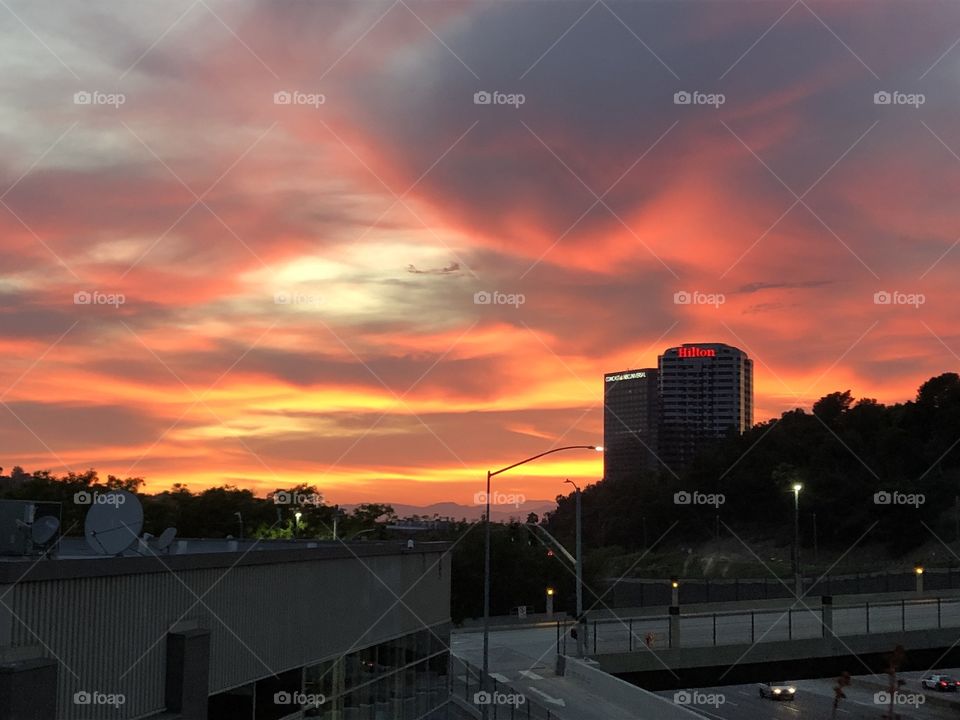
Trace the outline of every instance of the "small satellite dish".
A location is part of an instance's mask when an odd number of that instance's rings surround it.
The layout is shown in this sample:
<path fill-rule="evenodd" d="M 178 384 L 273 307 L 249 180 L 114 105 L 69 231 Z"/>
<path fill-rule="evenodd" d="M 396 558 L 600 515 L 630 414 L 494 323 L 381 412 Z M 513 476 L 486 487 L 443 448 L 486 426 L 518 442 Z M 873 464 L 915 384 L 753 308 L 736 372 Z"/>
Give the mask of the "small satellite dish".
<path fill-rule="evenodd" d="M 152 545 L 155 550 L 166 550 L 172 543 L 177 533 L 176 527 L 167 527 L 152 543 Z"/>
<path fill-rule="evenodd" d="M 102 494 L 96 495 L 85 520 L 85 536 L 87 543 L 96 553 L 104 555 L 120 555 L 137 541 L 143 525 L 143 509 L 137 497 L 126 490 L 115 490 Z"/>
<path fill-rule="evenodd" d="M 56 535 L 60 527 L 60 523 L 57 517 L 51 516 L 43 516 L 34 521 L 31 527 L 31 536 L 32 542 L 36 545 L 43 546 L 49 543 Z"/>

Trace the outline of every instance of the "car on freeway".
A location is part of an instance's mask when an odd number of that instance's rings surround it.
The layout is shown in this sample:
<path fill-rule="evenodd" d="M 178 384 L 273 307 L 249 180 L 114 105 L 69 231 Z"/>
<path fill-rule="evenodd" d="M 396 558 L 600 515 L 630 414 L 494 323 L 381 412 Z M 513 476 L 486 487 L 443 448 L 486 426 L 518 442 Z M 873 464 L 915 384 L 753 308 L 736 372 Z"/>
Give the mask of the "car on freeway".
<path fill-rule="evenodd" d="M 921 684 L 923 688 L 936 690 L 942 692 L 946 692 L 950 691 L 955 692 L 960 688 L 960 682 L 951 676 L 943 674 L 931 674 L 921 678 Z"/>
<path fill-rule="evenodd" d="M 795 686 L 785 682 L 768 682 L 758 684 L 759 698 L 768 698 L 776 700 L 794 700 L 796 692 Z"/>

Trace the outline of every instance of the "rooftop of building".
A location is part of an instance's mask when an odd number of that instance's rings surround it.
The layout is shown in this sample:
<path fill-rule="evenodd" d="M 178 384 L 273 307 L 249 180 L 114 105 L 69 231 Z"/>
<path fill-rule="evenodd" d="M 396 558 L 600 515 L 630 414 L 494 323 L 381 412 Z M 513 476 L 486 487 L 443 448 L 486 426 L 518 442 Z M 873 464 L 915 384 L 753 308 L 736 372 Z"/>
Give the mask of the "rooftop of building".
<path fill-rule="evenodd" d="M 135 545 L 121 555 L 107 556 L 94 552 L 82 537 L 61 537 L 56 551 L 40 556 L 0 555 L 0 584 L 78 577 L 96 577 L 196 569 L 311 561 L 354 559 L 359 561 L 380 556 L 394 556 L 443 553 L 451 547 L 449 542 L 413 542 L 412 548 L 409 541 L 353 541 L 308 539 L 290 540 L 184 538 L 175 540 L 166 550 L 155 551 Z"/>

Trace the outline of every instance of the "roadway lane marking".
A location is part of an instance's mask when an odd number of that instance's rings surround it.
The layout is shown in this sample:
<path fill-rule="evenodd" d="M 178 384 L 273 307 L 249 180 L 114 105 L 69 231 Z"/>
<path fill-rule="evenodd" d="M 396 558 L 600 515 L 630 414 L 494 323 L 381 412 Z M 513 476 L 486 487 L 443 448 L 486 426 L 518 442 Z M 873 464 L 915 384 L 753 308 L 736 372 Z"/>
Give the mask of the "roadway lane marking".
<path fill-rule="evenodd" d="M 703 716 L 712 718 L 716 718 L 718 720 L 728 720 L 728 718 L 724 716 L 710 712 L 698 706 L 689 705 L 683 706 L 687 709 L 695 712 Z"/>
<path fill-rule="evenodd" d="M 529 670 L 520 670 L 519 672 L 521 676 L 525 677 L 531 680 L 540 680 L 545 679 L 536 673 Z"/>
<path fill-rule="evenodd" d="M 543 691 L 537 688 L 532 686 L 528 686 L 528 689 L 536 693 L 542 697 L 546 702 L 557 705 L 561 707 L 565 707 L 565 701 L 561 698 L 555 698 L 549 695 Z"/>
<path fill-rule="evenodd" d="M 490 677 L 502 683 L 508 683 L 510 682 L 509 678 L 504 675 L 499 673 L 494 673 L 489 673 Z"/>

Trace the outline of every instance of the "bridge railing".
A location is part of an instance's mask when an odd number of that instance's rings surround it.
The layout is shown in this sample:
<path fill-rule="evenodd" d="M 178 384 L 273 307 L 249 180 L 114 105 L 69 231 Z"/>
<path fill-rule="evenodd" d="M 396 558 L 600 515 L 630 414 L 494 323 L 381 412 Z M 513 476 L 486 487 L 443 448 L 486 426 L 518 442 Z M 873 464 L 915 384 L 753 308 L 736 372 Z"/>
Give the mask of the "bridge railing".
<path fill-rule="evenodd" d="M 682 614 L 682 606 L 676 614 L 595 620 L 591 621 L 586 646 L 593 655 L 622 652 L 635 652 L 678 647 L 713 647 L 725 645 L 749 644 L 888 632 L 901 632 L 948 627 L 960 627 L 960 598 L 930 598 L 837 605 L 810 606 Z M 563 629 L 558 622 L 558 639 L 567 635 L 560 635 Z"/>
<path fill-rule="evenodd" d="M 678 590 L 681 605 L 716 602 L 788 599 L 792 596 L 792 575 L 791 578 L 682 578 Z M 901 572 L 882 571 L 827 575 L 818 577 L 808 576 L 803 578 L 803 592 L 807 597 L 886 593 L 913 591 L 917 579 L 913 570 Z M 665 606 L 671 604 L 672 592 L 669 578 L 618 578 L 606 578 L 605 605 L 611 608 Z M 941 591 L 960 588 L 960 568 L 954 567 L 937 568 L 927 567 L 924 574 L 924 584 L 928 591 Z"/>

